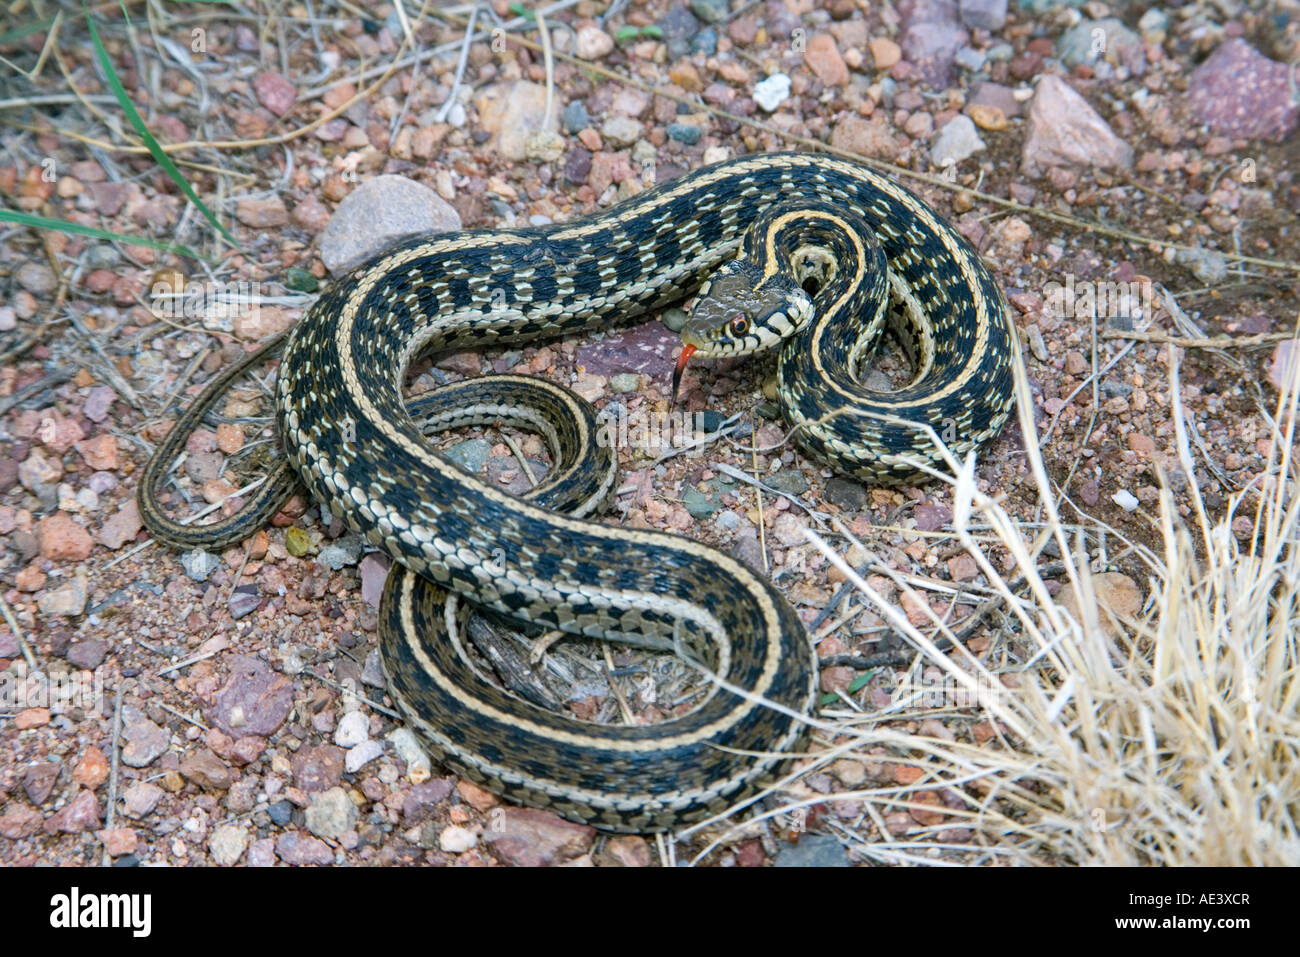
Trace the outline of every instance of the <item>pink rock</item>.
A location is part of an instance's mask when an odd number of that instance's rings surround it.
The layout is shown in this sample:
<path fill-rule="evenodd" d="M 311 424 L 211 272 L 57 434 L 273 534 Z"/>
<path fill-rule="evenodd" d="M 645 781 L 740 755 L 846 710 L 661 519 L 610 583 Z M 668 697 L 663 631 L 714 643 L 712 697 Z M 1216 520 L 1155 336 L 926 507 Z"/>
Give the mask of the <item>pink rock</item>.
<path fill-rule="evenodd" d="M 296 89 L 293 83 L 281 74 L 272 72 L 266 72 L 259 75 L 254 82 L 254 89 L 260 103 L 277 116 L 284 116 L 291 110 L 296 100 Z"/>
<path fill-rule="evenodd" d="M 142 527 L 142 523 L 139 513 L 136 498 L 132 496 L 124 502 L 117 512 L 103 523 L 96 537 L 101 544 L 112 550 L 118 549 L 125 543 L 134 539 Z"/>
<path fill-rule="evenodd" d="M 93 541 L 89 533 L 64 512 L 58 512 L 41 520 L 37 525 L 36 534 L 42 557 L 53 560 L 66 560 L 81 561 L 89 556 L 93 547 Z"/>
<path fill-rule="evenodd" d="M 70 803 L 45 821 L 44 828 L 47 834 L 64 833 L 76 834 L 96 828 L 102 820 L 102 813 L 93 792 L 82 788 Z"/>

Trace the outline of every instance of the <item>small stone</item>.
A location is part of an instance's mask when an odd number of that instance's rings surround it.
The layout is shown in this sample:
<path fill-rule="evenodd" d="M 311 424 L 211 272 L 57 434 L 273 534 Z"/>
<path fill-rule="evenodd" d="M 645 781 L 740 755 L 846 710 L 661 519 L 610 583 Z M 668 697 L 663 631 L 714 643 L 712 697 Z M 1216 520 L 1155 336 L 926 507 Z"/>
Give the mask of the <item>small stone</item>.
<path fill-rule="evenodd" d="M 214 863 L 223 866 L 232 866 L 238 862 L 247 847 L 247 835 L 244 829 L 237 825 L 223 824 L 214 827 L 208 841 L 208 848 Z"/>
<path fill-rule="evenodd" d="M 452 825 L 443 829 L 439 836 L 439 847 L 445 852 L 458 854 L 469 850 L 477 844 L 478 838 L 474 832 L 462 827 Z"/>
<path fill-rule="evenodd" d="M 777 867 L 849 867 L 846 848 L 834 835 L 803 834 L 797 844 L 782 844 L 772 864 Z"/>
<path fill-rule="evenodd" d="M 120 549 L 126 542 L 134 540 L 142 525 L 135 496 L 131 496 L 122 505 L 117 512 L 104 522 L 95 538 L 98 542 L 111 550 Z"/>
<path fill-rule="evenodd" d="M 868 502 L 866 490 L 861 483 L 838 476 L 828 479 L 823 488 L 823 494 L 828 502 L 845 512 L 852 513 L 861 512 L 867 508 Z"/>
<path fill-rule="evenodd" d="M 765 484 L 778 492 L 793 496 L 799 496 L 808 490 L 809 484 L 802 471 L 796 468 L 782 470 L 774 474 L 769 474 L 765 479 Z"/>
<path fill-rule="evenodd" d="M 256 199 L 242 199 L 236 205 L 236 218 L 245 225 L 255 229 L 269 229 L 287 225 L 289 220 L 287 209 L 282 198 L 278 196 L 272 196 Z"/>
<path fill-rule="evenodd" d="M 379 742 L 372 739 L 367 739 L 352 747 L 346 753 L 344 765 L 346 774 L 354 774 L 367 764 L 383 754 L 383 745 Z"/>
<path fill-rule="evenodd" d="M 75 783 L 94 790 L 107 779 L 109 771 L 108 761 L 100 749 L 92 746 L 86 751 L 73 770 L 72 778 Z"/>
<path fill-rule="evenodd" d="M 194 549 L 182 553 L 179 557 L 182 566 L 187 576 L 198 582 L 203 582 L 207 580 L 211 573 L 221 566 L 221 559 L 202 549 Z"/>
<path fill-rule="evenodd" d="M 254 80 L 254 90 L 260 103 L 277 116 L 284 117 L 292 108 L 296 99 L 296 88 L 290 80 L 281 74 L 272 72 L 264 72 Z"/>
<path fill-rule="evenodd" d="M 180 762 L 179 771 L 183 776 L 201 788 L 212 790 L 228 790 L 232 782 L 230 769 L 211 751 L 206 748 L 202 748 L 187 756 Z"/>
<path fill-rule="evenodd" d="M 959 6 L 961 22 L 969 28 L 980 29 L 995 33 L 1002 29 L 1006 21 L 1008 4 L 1007 0 L 959 0 Z"/>
<path fill-rule="evenodd" d="M 401 176 L 381 175 L 365 182 L 352 191 L 339 205 L 320 238 L 320 256 L 327 268 L 336 275 L 343 273 L 391 245 L 410 236 L 442 233 L 461 229 L 460 215 L 430 188 Z"/>
<path fill-rule="evenodd" d="M 484 469 L 491 451 L 491 443 L 484 439 L 472 439 L 457 444 L 445 450 L 442 454 L 471 474 L 479 474 Z"/>
<path fill-rule="evenodd" d="M 651 847 L 644 838 L 636 835 L 622 835 L 612 838 L 607 842 L 600 861 L 607 866 L 630 867 L 647 867 L 651 865 L 653 858 Z"/>
<path fill-rule="evenodd" d="M 1136 497 L 1126 490 L 1121 489 L 1112 496 L 1112 501 L 1117 505 L 1126 511 L 1134 511 L 1140 503 Z"/>
<path fill-rule="evenodd" d="M 120 467 L 120 463 L 116 436 L 106 433 L 76 443 L 77 448 L 85 461 L 93 470 L 108 471 L 114 471 Z"/>
<path fill-rule="evenodd" d="M 1235 138 L 1283 140 L 1300 125 L 1300 104 L 1294 97 L 1291 69 L 1287 65 L 1268 59 L 1240 37 L 1226 39 L 1192 74 L 1186 95 L 1187 103 L 1196 123 L 1206 125 L 1211 132 Z"/>
<path fill-rule="evenodd" d="M 699 126 L 680 123 L 673 123 L 668 125 L 666 131 L 670 139 L 689 145 L 693 145 L 699 141 L 702 132 Z"/>
<path fill-rule="evenodd" d="M 125 813 L 130 817 L 137 819 L 152 813 L 164 795 L 164 791 L 155 784 L 147 782 L 136 782 L 125 789 L 123 796 Z"/>
<path fill-rule="evenodd" d="M 102 813 L 93 792 L 85 789 L 79 789 L 76 795 L 67 805 L 44 822 L 44 829 L 47 834 L 63 833 L 74 834 L 96 829 L 102 820 Z"/>
<path fill-rule="evenodd" d="M 341 787 L 333 787 L 317 796 L 306 810 L 305 821 L 308 830 L 319 837 L 337 841 L 345 832 L 353 829 L 359 817 L 358 809 L 346 792 Z"/>
<path fill-rule="evenodd" d="M 37 524 L 36 535 L 42 557 L 55 561 L 81 561 L 88 558 L 93 548 L 93 541 L 89 533 L 64 512 L 57 512 L 52 515 L 42 519 Z"/>
<path fill-rule="evenodd" d="M 399 728 L 389 734 L 388 739 L 393 745 L 399 756 L 407 765 L 407 778 L 417 785 L 427 782 L 431 776 L 431 766 L 429 758 L 413 733 L 407 728 Z"/>
<path fill-rule="evenodd" d="M 605 122 L 600 129 L 601 136 L 608 145 L 615 149 L 624 149 L 633 145 L 642 136 L 642 126 L 640 122 L 630 117 L 624 116 L 614 116 Z"/>
<path fill-rule="evenodd" d="M 268 805 L 268 814 L 273 824 L 282 827 L 291 823 L 294 805 L 289 800 L 282 800 Z"/>
<path fill-rule="evenodd" d="M 791 85 L 790 77 L 782 73 L 778 73 L 768 77 L 754 86 L 752 93 L 752 97 L 759 107 L 768 112 L 773 112 L 789 97 Z"/>
<path fill-rule="evenodd" d="M 450 780 L 443 778 L 427 779 L 410 789 L 402 803 L 402 814 L 404 822 L 408 825 L 421 823 L 432 816 L 437 806 L 444 802 L 451 793 L 452 787 Z"/>
<path fill-rule="evenodd" d="M 343 769 L 343 750 L 333 745 L 322 745 L 314 747 L 300 749 L 294 756 L 291 762 L 294 784 L 304 791 L 311 793 L 322 792 L 337 786 L 340 782 Z"/>
<path fill-rule="evenodd" d="M 37 707 L 20 710 L 14 717 L 14 726 L 16 730 L 23 731 L 45 726 L 50 723 L 50 711 L 46 708 Z"/>
<path fill-rule="evenodd" d="M 296 831 L 283 834 L 275 843 L 275 854 L 286 863 L 293 865 L 311 865 L 322 866 L 332 864 L 334 859 L 333 850 L 324 842 Z"/>
<path fill-rule="evenodd" d="M 979 136 L 974 123 L 970 117 L 963 115 L 958 115 L 948 122 L 939 132 L 931 148 L 931 160 L 939 168 L 951 166 L 986 148 L 986 144 Z"/>
<path fill-rule="evenodd" d="M 574 99 L 567 104 L 563 113 L 562 120 L 564 129 L 567 133 L 576 134 L 590 125 L 590 117 L 587 109 L 582 100 Z"/>
<path fill-rule="evenodd" d="M 834 38 L 828 34 L 818 34 L 808 40 L 804 53 L 804 61 L 823 86 L 829 87 L 844 86 L 849 82 L 850 74 L 847 66 L 836 45 Z"/>
<path fill-rule="evenodd" d="M 549 812 L 533 808 L 503 807 L 493 812 L 491 824 L 483 838 L 503 862 L 526 867 L 548 866 L 569 861 L 589 852 L 596 833 L 593 828 L 568 822 Z"/>
<path fill-rule="evenodd" d="M 599 60 L 614 50 L 614 40 L 608 33 L 593 25 L 588 25 L 579 29 L 576 36 L 574 50 L 576 56 L 585 60 Z"/>
<path fill-rule="evenodd" d="M 215 705 L 207 713 L 209 722 L 233 738 L 240 738 L 246 735 L 270 736 L 283 724 L 292 706 L 292 683 L 285 677 L 274 673 L 258 658 L 239 656 L 232 661 L 230 678 L 218 694 Z"/>
<path fill-rule="evenodd" d="M 354 747 L 369 739 L 369 719 L 365 713 L 359 710 L 349 712 L 339 721 L 334 733 L 334 743 L 340 747 L 345 749 Z"/>
<path fill-rule="evenodd" d="M 1132 167 L 1134 149 L 1114 134 L 1106 122 L 1063 78 L 1047 73 L 1038 82 L 1029 115 L 1029 130 L 1022 153 L 1022 161 L 1026 170 L 1032 172 L 1041 167 L 1068 165 L 1093 166 L 1105 169 Z"/>
<path fill-rule="evenodd" d="M 337 570 L 355 565 L 360 560 L 365 541 L 358 535 L 350 534 L 342 537 L 337 541 L 321 549 L 317 557 L 318 562 L 333 570 Z"/>
<path fill-rule="evenodd" d="M 31 837 L 39 832 L 43 823 L 43 818 L 39 811 L 11 801 L 0 816 L 0 835 L 10 840 L 15 841 Z"/>
<path fill-rule="evenodd" d="M 870 40 L 868 46 L 877 70 L 888 70 L 897 64 L 902 59 L 902 51 L 898 44 L 889 38 L 878 37 Z"/>
<path fill-rule="evenodd" d="M 45 803 L 51 793 L 60 773 L 60 763 L 48 761 L 39 761 L 24 772 L 23 779 L 23 788 L 29 799 L 35 805 L 40 805 Z"/>
<path fill-rule="evenodd" d="M 138 838 L 135 829 L 118 827 L 99 830 L 96 835 L 101 842 L 106 852 L 110 857 L 118 858 L 135 853 L 138 847 Z"/>
<path fill-rule="evenodd" d="M 86 577 L 79 575 L 75 580 L 47 593 L 39 598 L 37 604 L 42 614 L 49 616 L 75 617 L 83 614 L 88 595 Z"/>

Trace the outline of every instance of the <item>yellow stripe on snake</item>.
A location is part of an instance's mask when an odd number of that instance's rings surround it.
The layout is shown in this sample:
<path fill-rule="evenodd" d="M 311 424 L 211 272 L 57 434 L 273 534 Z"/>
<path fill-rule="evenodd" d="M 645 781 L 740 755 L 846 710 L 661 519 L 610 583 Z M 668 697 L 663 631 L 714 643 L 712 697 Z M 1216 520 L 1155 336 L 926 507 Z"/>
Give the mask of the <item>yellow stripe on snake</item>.
<path fill-rule="evenodd" d="M 154 489 L 213 400 L 246 363 L 219 376 L 184 416 L 141 475 L 141 512 L 153 534 L 180 546 L 218 548 L 253 533 L 299 480 L 324 507 L 398 562 L 386 585 L 380 612 L 381 650 L 392 697 L 437 757 L 468 778 L 497 793 L 608 829 L 642 831 L 668 828 L 716 814 L 774 781 L 798 743 L 816 692 L 817 664 L 794 608 L 763 575 L 715 549 L 672 534 L 603 524 L 589 517 L 611 496 L 616 462 L 596 439 L 591 406 L 558 385 L 512 376 L 468 380 L 407 407 L 401 387 L 412 359 L 432 352 L 513 343 L 613 326 L 698 293 L 682 356 L 735 356 L 779 345 L 779 396 L 798 443 L 813 458 L 870 483 L 913 478 L 918 465 L 943 468 L 930 429 L 959 457 L 996 435 L 1012 407 L 1011 326 L 1002 294 L 970 245 L 919 199 L 886 177 L 847 161 L 813 154 L 764 154 L 702 168 L 577 222 L 514 230 L 466 231 L 406 241 L 355 270 L 320 297 L 287 339 L 275 387 L 277 424 L 287 459 L 241 513 L 214 526 L 186 527 L 165 516 Z M 455 606 L 441 590 L 512 619 L 575 634 L 676 650 L 710 676 L 712 689 L 690 713 L 648 726 L 603 726 L 545 710 L 509 694 L 479 672 L 458 639 Z M 502 421 L 541 433 L 551 448 L 555 468 L 527 502 L 470 474 L 433 449 L 426 431 Z M 886 322 L 912 354 L 916 379 L 896 392 L 871 392 L 856 380 Z"/>

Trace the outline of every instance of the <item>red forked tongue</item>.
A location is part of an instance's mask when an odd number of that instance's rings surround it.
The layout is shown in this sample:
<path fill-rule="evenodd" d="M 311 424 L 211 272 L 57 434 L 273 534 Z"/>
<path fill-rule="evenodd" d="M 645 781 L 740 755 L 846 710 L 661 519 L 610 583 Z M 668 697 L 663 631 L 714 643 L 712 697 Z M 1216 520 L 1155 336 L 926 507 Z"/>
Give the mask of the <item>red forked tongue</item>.
<path fill-rule="evenodd" d="M 689 359 L 695 352 L 697 347 L 693 345 L 685 345 L 682 350 L 678 358 L 674 371 L 672 381 L 672 397 L 671 404 L 676 406 L 682 375 Z"/>

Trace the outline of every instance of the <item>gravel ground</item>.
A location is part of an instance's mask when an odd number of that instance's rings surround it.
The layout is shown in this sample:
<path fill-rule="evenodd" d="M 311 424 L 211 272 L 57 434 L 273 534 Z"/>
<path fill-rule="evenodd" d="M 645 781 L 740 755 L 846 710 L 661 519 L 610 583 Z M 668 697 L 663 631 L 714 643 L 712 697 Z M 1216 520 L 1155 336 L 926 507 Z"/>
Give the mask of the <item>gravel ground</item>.
<path fill-rule="evenodd" d="M 417 21 L 418 62 L 367 76 L 410 54 L 401 19 L 381 4 L 366 21 L 335 7 L 311 21 L 299 7 L 269 24 L 176 4 L 170 22 L 126 26 L 115 9 L 101 11 L 100 33 L 125 87 L 161 143 L 201 142 L 171 155 L 243 247 L 206 265 L 140 244 L 15 227 L 0 233 L 0 663 L 0 864 L 649 864 L 689 858 L 722 828 L 675 842 L 603 835 L 540 811 L 513 807 L 432 765 L 389 711 L 376 653 L 376 603 L 387 565 L 302 498 L 248 543 L 216 556 L 150 547 L 134 504 L 136 471 L 201 384 L 263 338 L 294 323 L 322 283 L 386 242 L 415 232 L 573 220 L 702 164 L 751 152 L 822 145 L 890 166 L 980 249 L 1007 293 L 1024 348 L 1041 447 L 1068 520 L 1110 529 L 1087 545 L 1102 601 L 1132 614 L 1144 601 L 1129 543 L 1148 544 L 1162 475 L 1185 513 L 1190 480 L 1219 514 L 1260 475 L 1270 450 L 1270 409 L 1294 329 L 1297 188 L 1291 162 L 1300 114 L 1285 64 L 1296 58 L 1300 6 L 1192 3 L 1168 10 L 1137 4 L 917 0 L 890 5 L 855 0 L 598 4 L 587 0 L 545 14 L 555 53 L 552 108 L 536 28 L 482 36 L 458 68 L 464 25 L 453 19 Z M 857 670 L 849 659 L 900 650 L 901 642 L 802 536 L 816 526 L 858 566 L 871 555 L 912 577 L 952 623 L 971 615 L 990 593 L 977 565 L 950 536 L 951 502 L 945 487 L 866 488 L 814 466 L 787 444 L 771 403 L 771 361 L 693 365 L 681 407 L 706 431 L 739 416 L 701 455 L 670 456 L 646 434 L 620 442 L 621 487 L 609 521 L 674 531 L 714 544 L 772 575 L 818 640 L 825 703 L 874 711 L 939 673 L 916 663 Z M 0 111 L 2 207 L 218 254 L 216 234 L 149 156 L 132 153 L 91 47 L 68 26 L 36 79 L 0 80 L 0 97 L 55 96 L 57 101 Z M 905 755 L 883 749 L 812 769 L 791 794 L 827 796 L 802 820 L 732 831 L 704 862 L 740 866 L 854 863 L 872 840 L 912 836 L 940 857 L 974 860 L 987 839 L 945 814 L 962 800 L 947 790 L 913 791 L 911 808 L 872 809 L 836 794 L 918 780 Z M 414 390 L 493 370 L 545 375 L 632 422 L 668 421 L 669 377 L 678 339 L 657 320 L 600 336 L 424 362 L 412 371 Z M 566 642 L 547 654 L 562 705 L 585 719 L 651 721 L 689 708 L 697 690 L 669 661 Z M 169 493 L 179 515 L 209 503 L 232 511 L 239 491 L 274 455 L 265 399 L 271 366 L 236 386 L 213 426 L 193 435 Z M 519 492 L 547 460 L 537 437 L 484 431 L 450 437 L 444 445 L 464 464 Z M 1029 524 L 1041 518 L 1014 423 L 982 456 L 978 479 Z M 919 710 L 896 728 L 983 743 L 998 732 L 976 709 Z M 1182 392 L 1199 465 L 1189 477 L 1175 455 L 1168 372 L 1171 339 L 1182 342 Z M 996 670 L 1023 655 L 997 616 L 969 632 L 968 648 Z M 49 32 L 0 43 L 4 56 L 32 68 Z M 44 701 L 25 656 L 69 680 Z M 509 24 L 515 13 L 499 2 L 477 25 Z M 885 354 L 874 374 L 898 377 L 900 360 Z M 892 602 L 898 589 L 878 573 L 870 581 Z M 903 603 L 912 622 L 928 624 L 926 609 Z M 840 519 L 862 545 L 833 531 Z"/>

